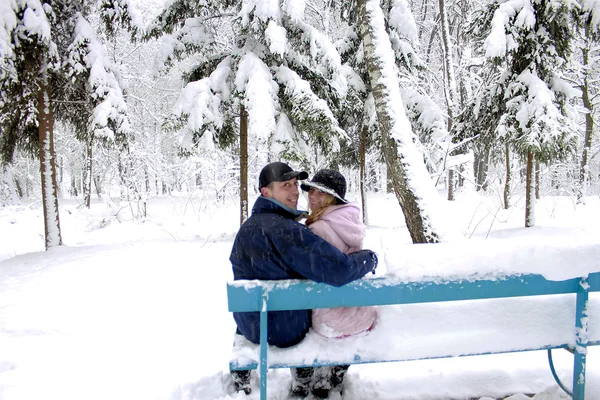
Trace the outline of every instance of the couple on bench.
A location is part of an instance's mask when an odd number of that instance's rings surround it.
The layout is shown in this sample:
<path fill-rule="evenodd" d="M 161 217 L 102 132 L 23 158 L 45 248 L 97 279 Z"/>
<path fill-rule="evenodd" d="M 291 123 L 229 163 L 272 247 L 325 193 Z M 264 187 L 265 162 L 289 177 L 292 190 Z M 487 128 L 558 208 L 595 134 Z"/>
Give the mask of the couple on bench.
<path fill-rule="evenodd" d="M 273 162 L 263 168 L 259 177 L 259 189 L 261 194 L 254 204 L 251 217 L 240 227 L 235 239 L 230 258 L 235 280 L 266 280 L 307 279 L 336 286 L 340 286 L 361 278 L 369 272 L 375 272 L 377 265 L 377 255 L 369 250 L 361 250 L 366 228 L 361 220 L 359 206 L 345 200 L 346 180 L 340 172 L 327 169 L 319 170 L 309 182 L 306 171 L 295 171 L 285 163 Z M 328 338 L 337 339 L 351 336 L 371 330 L 377 320 L 377 310 L 372 307 L 345 308 L 268 312 L 268 344 L 283 348 L 296 345 L 304 338 L 310 328 Z M 292 382 L 291 391 L 293 396 L 303 398 L 311 394 L 317 398 L 326 399 L 331 391 L 343 392 L 343 378 L 350 366 L 341 365 L 330 367 L 291 368 Z M 238 333 L 254 343 L 260 343 L 260 319 L 258 311 L 234 313 Z M 235 390 L 250 393 L 250 370 L 231 372 Z M 309 195 L 310 215 L 298 209 L 299 187 Z M 307 216 L 305 224 L 297 222 Z"/>

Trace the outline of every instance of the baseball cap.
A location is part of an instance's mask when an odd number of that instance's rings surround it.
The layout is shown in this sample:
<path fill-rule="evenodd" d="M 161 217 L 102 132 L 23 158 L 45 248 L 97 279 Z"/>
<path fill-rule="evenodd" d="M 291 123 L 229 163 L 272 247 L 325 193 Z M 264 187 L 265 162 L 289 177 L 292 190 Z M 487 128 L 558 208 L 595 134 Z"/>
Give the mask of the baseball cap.
<path fill-rule="evenodd" d="M 288 165 L 282 162 L 273 162 L 266 165 L 261 171 L 259 177 L 259 190 L 273 182 L 284 182 L 296 178 L 299 180 L 304 180 L 308 178 L 308 173 L 304 171 L 295 171 Z"/>

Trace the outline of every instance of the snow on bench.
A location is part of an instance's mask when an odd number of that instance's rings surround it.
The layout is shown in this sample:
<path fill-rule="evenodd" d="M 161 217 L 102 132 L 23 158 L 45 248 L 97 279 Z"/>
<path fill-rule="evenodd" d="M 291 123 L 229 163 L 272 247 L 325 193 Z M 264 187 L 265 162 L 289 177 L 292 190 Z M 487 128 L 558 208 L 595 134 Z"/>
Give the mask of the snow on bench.
<path fill-rule="evenodd" d="M 537 274 L 483 277 L 474 276 L 458 280 L 432 280 L 407 283 L 391 277 L 359 280 L 339 288 L 307 281 L 294 280 L 280 281 L 235 281 L 227 284 L 229 312 L 261 311 L 261 345 L 256 345 L 237 334 L 230 364 L 231 370 L 260 368 L 261 399 L 266 399 L 267 368 L 278 368 L 399 361 L 560 348 L 570 349 L 574 352 L 573 399 L 583 400 L 585 391 L 585 368 L 586 346 L 600 344 L 600 298 L 587 294 L 600 291 L 600 273 L 590 273 L 586 277 L 561 280 L 549 280 Z M 363 336 L 338 340 L 326 339 L 311 330 L 300 344 L 286 349 L 269 346 L 263 338 L 267 337 L 266 311 L 361 306 L 381 306 L 377 325 L 371 332 Z M 567 390 L 557 378 L 551 363 L 553 374 L 563 389 Z"/>

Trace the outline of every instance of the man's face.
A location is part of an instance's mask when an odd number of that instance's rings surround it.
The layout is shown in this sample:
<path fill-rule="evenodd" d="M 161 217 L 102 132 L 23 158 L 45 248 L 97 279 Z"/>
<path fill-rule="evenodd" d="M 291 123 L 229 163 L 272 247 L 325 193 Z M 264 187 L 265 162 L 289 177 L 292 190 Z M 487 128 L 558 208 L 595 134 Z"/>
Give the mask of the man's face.
<path fill-rule="evenodd" d="M 298 183 L 297 178 L 290 179 L 292 180 L 281 182 L 274 182 L 268 187 L 263 188 L 264 192 L 262 193 L 264 196 L 272 198 L 292 209 L 297 209 L 297 205 L 299 196 Z"/>

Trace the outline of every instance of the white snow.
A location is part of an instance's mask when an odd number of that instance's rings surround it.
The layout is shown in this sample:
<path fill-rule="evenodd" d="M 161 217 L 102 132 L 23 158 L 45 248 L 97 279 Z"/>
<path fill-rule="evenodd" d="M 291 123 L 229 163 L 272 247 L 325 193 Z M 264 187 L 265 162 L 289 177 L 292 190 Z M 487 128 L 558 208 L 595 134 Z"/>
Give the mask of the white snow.
<path fill-rule="evenodd" d="M 24 29 L 30 34 L 38 36 L 43 39 L 43 42 L 49 42 L 51 39 L 51 31 L 49 22 L 46 15 L 46 12 L 38 0 L 26 0 L 26 7 L 23 16 L 23 21 Z"/>
<path fill-rule="evenodd" d="M 266 139 L 275 131 L 276 125 L 276 121 L 277 105 L 275 99 L 277 97 L 278 87 L 277 83 L 273 80 L 268 66 L 252 52 L 248 52 L 242 58 L 239 63 L 237 73 L 235 79 L 235 84 L 238 92 L 246 94 L 245 105 L 249 115 L 248 128 L 250 137 L 254 137 L 260 139 Z"/>
<path fill-rule="evenodd" d="M 188 83 L 182 91 L 181 95 L 174 108 L 174 114 L 178 116 L 187 115 L 187 125 L 191 132 L 203 132 L 207 139 L 206 143 L 212 143 L 212 129 L 221 129 L 223 125 L 223 116 L 220 109 L 221 103 L 228 100 L 230 95 L 231 89 L 229 86 L 231 71 L 231 59 L 227 56 L 215 69 L 209 77 Z M 192 144 L 191 134 L 188 134 L 183 140 L 183 146 L 190 148 Z"/>
<path fill-rule="evenodd" d="M 514 27 L 526 30 L 532 29 L 535 24 L 535 15 L 532 4 L 529 0 L 510 0 L 501 4 L 495 12 L 492 22 L 492 29 L 485 41 L 484 46 L 486 50 L 486 57 L 503 57 L 507 50 L 515 49 L 516 45 L 511 34 L 506 32 L 507 25 L 513 16 L 518 15 L 514 23 Z"/>
<path fill-rule="evenodd" d="M 407 39 L 413 43 L 418 43 L 417 26 L 408 4 L 406 0 L 395 0 L 390 10 L 389 21 L 390 26 L 392 26 Z"/>
<path fill-rule="evenodd" d="M 65 245 L 42 253 L 44 242 L 40 203 L 0 208 L 0 388 L 2 400 L 69 399 L 258 399 L 258 380 L 254 377 L 252 395 L 234 394 L 228 372 L 235 327 L 231 314 L 227 312 L 225 284 L 233 278 L 228 258 L 240 215 L 233 198 L 225 206 L 197 209 L 198 195 L 183 194 L 170 197 L 149 198 L 147 220 L 135 222 L 122 209 L 118 223 L 107 204 L 94 202 L 91 211 L 77 209 L 74 200 L 61 199 L 61 221 Z M 446 222 L 465 238 L 436 245 L 412 245 L 394 195 L 369 195 L 370 222 L 364 246 L 378 251 L 381 262 L 377 276 L 407 280 L 539 271 L 549 279 L 563 279 L 599 269 L 600 201 L 597 197 L 586 198 L 586 205 L 576 205 L 569 197 L 545 197 L 538 203 L 536 227 L 523 229 L 522 202 L 504 211 L 493 197 L 486 198 L 470 193 L 460 193 L 456 202 L 444 203 Z M 554 296 L 532 300 L 520 299 L 383 307 L 378 327 L 369 335 L 347 341 L 328 341 L 312 334 L 293 351 L 332 351 L 348 355 L 352 346 L 377 354 L 389 350 L 379 344 L 394 342 L 392 350 L 408 357 L 436 352 L 443 348 L 454 355 L 465 349 L 518 345 L 526 342 L 573 340 L 574 332 L 570 296 Z M 488 399 L 511 395 L 510 400 L 525 399 L 523 393 L 538 393 L 536 400 L 567 399 L 551 378 L 545 352 L 524 353 L 351 366 L 343 399 Z M 600 353 L 593 347 L 588 353 L 586 399 L 600 399 Z M 289 370 L 269 371 L 269 398 L 287 399 L 290 381 Z M 554 351 L 555 362 L 562 381 L 571 385 L 572 356 L 565 351 Z M 598 296 L 592 293 L 589 314 L 590 337 L 600 334 Z M 348 193 L 350 200 L 359 200 L 359 193 Z M 552 329 L 542 328 L 547 320 L 553 321 Z"/>
<path fill-rule="evenodd" d="M 282 7 L 282 9 L 290 18 L 294 22 L 298 22 L 303 21 L 306 4 L 305 0 L 284 0 Z"/>
<path fill-rule="evenodd" d="M 582 5 L 583 10 L 590 13 L 591 17 L 591 23 L 593 28 L 598 29 L 600 26 L 600 0 L 582 0 Z"/>
<path fill-rule="evenodd" d="M 108 125 L 110 120 L 114 121 L 119 133 L 128 133 L 130 129 L 129 121 L 126 115 L 127 111 L 127 106 L 124 100 L 121 85 L 104 45 L 97 38 L 94 30 L 89 23 L 81 14 L 77 13 L 76 17 L 75 36 L 72 43 L 68 49 L 68 58 L 65 62 L 69 76 L 74 80 L 76 76 L 89 71 L 88 83 L 91 98 L 97 103 L 93 111 L 93 116 L 90 122 L 90 131 L 99 136 L 113 140 L 116 132 Z"/>
<path fill-rule="evenodd" d="M 269 49 L 272 53 L 282 56 L 286 53 L 287 47 L 286 31 L 285 28 L 279 25 L 274 21 L 270 19 L 267 29 L 265 30 L 265 34 L 268 42 L 270 46 Z"/>
<path fill-rule="evenodd" d="M 6 1 L 0 2 L 0 61 L 3 65 L 8 58 L 12 58 L 13 52 L 11 42 L 11 33 L 17 25 L 17 19 L 14 11 L 16 8 L 16 4 L 15 0 L 8 0 Z"/>

